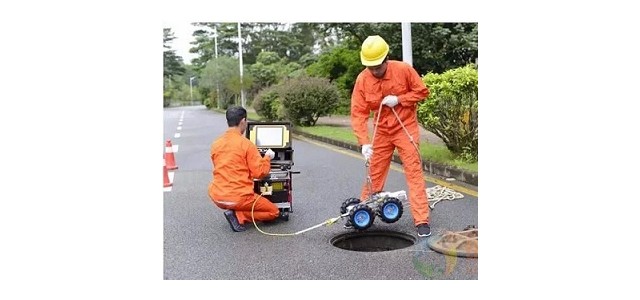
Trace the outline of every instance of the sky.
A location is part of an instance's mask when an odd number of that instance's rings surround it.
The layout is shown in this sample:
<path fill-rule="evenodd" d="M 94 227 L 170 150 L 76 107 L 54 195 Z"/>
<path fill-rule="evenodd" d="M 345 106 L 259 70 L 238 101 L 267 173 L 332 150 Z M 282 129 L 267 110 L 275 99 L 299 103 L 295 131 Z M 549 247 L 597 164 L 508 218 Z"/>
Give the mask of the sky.
<path fill-rule="evenodd" d="M 171 28 L 175 38 L 170 44 L 173 50 L 176 50 L 176 54 L 182 57 L 185 64 L 190 64 L 192 59 L 196 57 L 196 54 L 189 53 L 188 50 L 193 46 L 189 43 L 194 40 L 192 34 L 198 27 L 192 26 L 190 22 L 180 21 L 169 22 L 168 20 L 163 23 L 163 28 Z"/>

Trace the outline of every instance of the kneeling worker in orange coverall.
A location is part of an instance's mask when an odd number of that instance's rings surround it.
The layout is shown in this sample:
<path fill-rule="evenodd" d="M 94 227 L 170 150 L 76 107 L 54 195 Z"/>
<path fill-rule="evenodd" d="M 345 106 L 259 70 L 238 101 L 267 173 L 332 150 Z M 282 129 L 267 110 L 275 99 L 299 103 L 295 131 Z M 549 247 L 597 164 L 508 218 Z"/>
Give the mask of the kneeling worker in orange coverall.
<path fill-rule="evenodd" d="M 360 54 L 361 62 L 366 67 L 357 77 L 352 94 L 351 103 L 351 123 L 364 157 L 369 160 L 372 192 L 382 191 L 388 174 L 393 153 L 397 147 L 401 159 L 409 189 L 408 197 L 418 236 L 425 237 L 430 235 L 428 202 L 419 154 L 391 109 L 394 109 L 416 144 L 419 145 L 419 125 L 417 119 L 417 104 L 422 101 L 429 95 L 429 91 L 413 67 L 403 62 L 388 59 L 389 46 L 381 36 L 370 36 L 363 42 Z M 383 104 L 372 145 L 367 128 L 370 112 L 374 111 L 373 121 L 378 120 L 378 110 Z M 368 184 L 365 183 L 362 190 L 361 201 L 369 196 Z M 353 227 L 348 222 L 345 227 Z"/>
<path fill-rule="evenodd" d="M 265 177 L 270 171 L 270 162 L 275 154 L 270 148 L 262 158 L 256 146 L 243 135 L 247 127 L 247 111 L 241 107 L 235 106 L 227 109 L 226 117 L 229 128 L 225 133 L 212 143 L 210 150 L 213 167 L 213 178 L 208 187 L 209 196 L 216 206 L 227 210 L 223 213 L 233 231 L 238 232 L 245 231 L 244 223 L 252 221 L 251 213 L 253 202 L 257 199 L 254 209 L 254 217 L 256 221 L 270 221 L 279 217 L 279 210 L 276 205 L 267 199 L 255 193 L 253 179 Z"/>

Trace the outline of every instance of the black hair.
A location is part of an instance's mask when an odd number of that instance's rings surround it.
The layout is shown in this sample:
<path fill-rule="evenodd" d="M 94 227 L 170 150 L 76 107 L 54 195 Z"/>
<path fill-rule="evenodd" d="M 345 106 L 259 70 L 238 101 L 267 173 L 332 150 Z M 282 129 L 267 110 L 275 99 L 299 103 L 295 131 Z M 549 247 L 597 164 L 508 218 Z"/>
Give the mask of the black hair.
<path fill-rule="evenodd" d="M 235 127 L 239 125 L 242 119 L 247 117 L 247 112 L 243 107 L 239 106 L 232 106 L 227 109 L 226 114 L 227 123 L 229 127 Z"/>

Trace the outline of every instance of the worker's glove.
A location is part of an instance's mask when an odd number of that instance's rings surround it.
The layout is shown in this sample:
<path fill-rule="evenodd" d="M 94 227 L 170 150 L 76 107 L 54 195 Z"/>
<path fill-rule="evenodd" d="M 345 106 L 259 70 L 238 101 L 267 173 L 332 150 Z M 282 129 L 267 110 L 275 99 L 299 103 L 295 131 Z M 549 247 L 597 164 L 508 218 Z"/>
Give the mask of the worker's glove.
<path fill-rule="evenodd" d="M 392 108 L 398 104 L 398 97 L 393 95 L 388 95 L 390 96 L 387 96 L 383 99 L 382 104 Z"/>
<path fill-rule="evenodd" d="M 272 159 L 273 159 L 275 155 L 274 151 L 273 151 L 270 149 L 269 149 L 265 152 L 265 156 L 269 156 L 271 160 Z"/>
<path fill-rule="evenodd" d="M 366 160 L 369 160 L 371 157 L 373 153 L 372 145 L 370 144 L 365 144 L 363 145 L 362 146 L 362 154 Z"/>

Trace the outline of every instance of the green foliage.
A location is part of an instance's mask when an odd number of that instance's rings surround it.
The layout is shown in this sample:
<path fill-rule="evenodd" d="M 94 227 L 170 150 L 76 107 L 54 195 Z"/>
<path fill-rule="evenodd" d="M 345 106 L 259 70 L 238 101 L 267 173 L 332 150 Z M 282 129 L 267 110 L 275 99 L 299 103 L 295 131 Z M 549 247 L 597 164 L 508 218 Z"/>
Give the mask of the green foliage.
<path fill-rule="evenodd" d="M 331 51 L 321 54 L 318 61 L 308 67 L 307 71 L 311 76 L 315 76 L 327 78 L 337 86 L 340 98 L 337 108 L 337 113 L 342 114 L 348 114 L 350 110 L 350 103 L 351 93 L 357 76 L 363 69 L 359 56 L 359 50 L 350 49 L 345 45 L 333 48 Z"/>
<path fill-rule="evenodd" d="M 224 108 L 239 101 L 241 93 L 241 89 L 247 90 L 251 88 L 254 80 L 251 74 L 245 70 L 243 74 L 242 85 L 240 78 L 239 63 L 237 59 L 226 56 L 220 56 L 216 59 L 212 59 L 202 71 L 199 82 L 199 86 L 211 90 L 210 97 L 217 99 L 217 103 L 215 107 L 220 108 Z M 211 95 L 219 93 L 218 95 L 213 96 Z"/>
<path fill-rule="evenodd" d="M 290 62 L 285 65 L 281 68 L 279 69 L 278 78 L 281 80 L 287 77 L 292 77 L 292 73 L 293 73 L 299 70 L 302 70 L 303 68 L 301 65 L 295 62 Z"/>
<path fill-rule="evenodd" d="M 318 58 L 316 55 L 312 54 L 305 54 L 299 59 L 298 63 L 302 65 L 303 67 L 307 67 L 316 62 Z"/>
<path fill-rule="evenodd" d="M 453 68 L 461 67 L 474 62 L 478 55 L 478 23 L 411 23 L 413 65 L 419 74 L 433 73 L 440 73 Z M 363 41 L 370 35 L 381 35 L 390 46 L 389 59 L 402 60 L 402 32 L 401 23 L 329 23 L 322 26 L 334 31 L 342 44 L 350 43 L 352 49 L 359 49 Z"/>
<path fill-rule="evenodd" d="M 279 109 L 282 116 L 297 125 L 306 126 L 314 126 L 319 117 L 329 115 L 336 107 L 338 103 L 339 95 L 337 88 L 326 79 L 306 76 L 300 76 L 300 77 L 288 79 L 278 88 L 281 105 Z"/>
<path fill-rule="evenodd" d="M 175 54 L 175 50 L 172 50 L 169 44 L 175 38 L 170 28 L 163 28 L 163 45 L 164 49 L 163 58 L 163 66 L 164 68 L 163 73 L 163 77 L 177 76 L 181 75 L 185 73 L 185 69 L 183 65 L 182 58 Z"/>
<path fill-rule="evenodd" d="M 250 73 L 254 78 L 256 82 L 256 88 L 260 89 L 277 83 L 278 78 L 277 65 L 266 65 L 261 62 L 258 62 L 249 66 L 248 69 Z"/>
<path fill-rule="evenodd" d="M 261 90 L 256 96 L 253 101 L 252 105 L 258 115 L 264 119 L 272 121 L 279 119 L 277 114 L 279 106 L 281 106 L 281 103 L 278 99 L 278 86 L 273 86 L 268 88 Z"/>
<path fill-rule="evenodd" d="M 280 56 L 276 53 L 275 52 L 263 51 L 258 54 L 256 63 L 260 63 L 265 65 L 269 65 L 277 63 L 280 61 Z"/>
<path fill-rule="evenodd" d="M 164 107 L 172 105 L 185 105 L 191 102 L 191 91 L 189 85 L 184 83 L 178 76 L 178 80 L 166 78 L 164 80 L 164 86 L 163 97 Z M 193 90 L 194 101 L 200 96 L 195 89 Z"/>
<path fill-rule="evenodd" d="M 461 67 L 474 62 L 478 56 L 478 23 L 412 23 L 412 40 L 413 64 L 419 74 L 425 74 L 429 72 L 440 73 L 450 69 Z"/>
<path fill-rule="evenodd" d="M 427 161 L 431 161 L 457 167 L 461 169 L 477 173 L 478 171 L 478 162 L 473 162 L 463 161 L 451 153 L 445 146 L 428 143 L 420 143 L 420 150 L 423 160 Z M 347 142 L 348 143 L 357 144 L 357 140 L 350 127 L 331 126 L 321 125 L 317 125 L 312 127 L 299 127 L 297 130 L 319 136 L 328 137 L 335 140 Z"/>
<path fill-rule="evenodd" d="M 430 94 L 426 101 L 422 102 L 418 108 L 418 119 L 421 125 L 441 138 L 449 150 L 460 157 L 470 161 L 477 160 L 478 154 L 478 100 L 477 96 L 478 74 L 476 69 L 471 65 L 447 71 L 441 74 L 430 73 L 423 77 L 423 81 L 429 88 Z"/>

